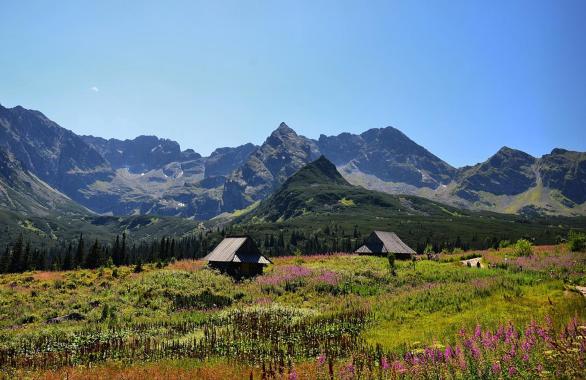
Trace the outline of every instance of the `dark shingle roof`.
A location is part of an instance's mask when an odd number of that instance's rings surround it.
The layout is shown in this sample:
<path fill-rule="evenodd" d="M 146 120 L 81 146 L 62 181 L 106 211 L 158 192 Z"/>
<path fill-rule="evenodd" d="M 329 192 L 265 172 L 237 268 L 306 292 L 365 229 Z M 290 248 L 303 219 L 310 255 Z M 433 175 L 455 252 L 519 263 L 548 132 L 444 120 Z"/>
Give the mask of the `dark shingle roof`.
<path fill-rule="evenodd" d="M 408 246 L 393 232 L 381 231 L 374 231 L 369 237 L 366 244 L 357 249 L 357 253 L 384 253 L 391 252 L 397 254 L 408 254 L 412 255 L 417 253 Z"/>
<path fill-rule="evenodd" d="M 382 252 L 390 252 L 400 254 L 415 254 L 416 252 L 404 243 L 394 232 L 380 231 L 374 231 L 373 233 L 378 237 L 383 244 L 385 250 Z"/>
<path fill-rule="evenodd" d="M 221 241 L 212 252 L 202 259 L 209 262 L 223 262 L 270 264 L 270 261 L 258 251 L 255 244 L 250 237 L 245 236 L 241 237 L 228 237 Z"/>

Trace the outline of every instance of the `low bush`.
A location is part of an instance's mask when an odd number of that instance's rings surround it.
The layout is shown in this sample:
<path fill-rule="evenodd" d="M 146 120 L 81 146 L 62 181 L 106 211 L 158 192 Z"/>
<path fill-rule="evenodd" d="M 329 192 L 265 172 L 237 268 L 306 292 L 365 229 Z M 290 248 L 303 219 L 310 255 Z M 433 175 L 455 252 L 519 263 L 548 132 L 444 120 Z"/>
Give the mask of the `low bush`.
<path fill-rule="evenodd" d="M 519 256 L 531 256 L 533 252 L 533 244 L 529 241 L 525 239 L 519 239 L 515 244 L 513 250 L 514 255 Z"/>

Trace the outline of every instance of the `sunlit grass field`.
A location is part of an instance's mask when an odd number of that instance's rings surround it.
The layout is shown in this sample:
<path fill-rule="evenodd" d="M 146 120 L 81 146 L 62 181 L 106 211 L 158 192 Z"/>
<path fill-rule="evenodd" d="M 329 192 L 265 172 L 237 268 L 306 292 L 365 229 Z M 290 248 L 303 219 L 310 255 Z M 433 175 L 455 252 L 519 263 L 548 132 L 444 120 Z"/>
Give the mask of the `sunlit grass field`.
<path fill-rule="evenodd" d="M 161 268 L 147 264 L 137 274 L 134 267 L 105 268 L 64 272 L 34 272 L 0 276 L 0 365 L 4 376 L 28 378 L 253 378 L 425 378 L 427 372 L 410 371 L 415 364 L 401 364 L 405 356 L 431 347 L 464 346 L 461 330 L 473 331 L 477 326 L 488 331 L 495 331 L 510 322 L 520 331 L 533 321 L 560 331 L 571 322 L 579 324 L 586 320 L 586 300 L 573 286 L 583 284 L 586 267 L 586 254 L 569 252 L 562 246 L 535 247 L 532 258 L 515 257 L 511 250 L 473 252 L 483 257 L 485 268 L 465 267 L 458 259 L 473 253 L 441 254 L 438 260 L 397 261 L 396 275 L 391 274 L 387 258 L 343 254 L 275 258 L 262 277 L 240 282 L 208 269 L 199 261 L 178 261 Z M 505 365 L 506 357 L 492 358 L 488 351 L 478 360 L 494 378 L 510 376 L 511 364 Z M 464 369 L 450 364 L 445 358 L 445 378 L 468 378 Z M 519 359 L 513 371 L 530 376 L 529 364 Z M 481 378 L 489 378 L 480 365 L 473 370 Z M 408 366 L 405 372 L 389 364 L 393 357 L 398 365 Z M 579 346 L 575 354 L 580 356 L 584 366 L 584 354 Z M 496 362 L 502 367 L 502 374 L 493 368 Z M 541 368 L 547 378 L 553 373 Z M 548 350 L 533 353 L 537 357 Z"/>

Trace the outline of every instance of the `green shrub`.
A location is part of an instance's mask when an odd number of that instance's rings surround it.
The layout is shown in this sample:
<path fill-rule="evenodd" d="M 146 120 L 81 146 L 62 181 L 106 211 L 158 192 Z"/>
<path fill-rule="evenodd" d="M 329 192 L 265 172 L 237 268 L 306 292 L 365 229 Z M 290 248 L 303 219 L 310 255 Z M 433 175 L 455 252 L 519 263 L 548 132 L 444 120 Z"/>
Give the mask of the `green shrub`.
<path fill-rule="evenodd" d="M 390 251 L 387 255 L 389 270 L 392 276 L 396 276 L 396 269 L 395 258 L 395 254 L 391 252 Z"/>
<path fill-rule="evenodd" d="M 529 241 L 525 239 L 519 239 L 515 244 L 513 249 L 513 253 L 518 256 L 531 256 L 533 252 L 533 244 Z"/>
<path fill-rule="evenodd" d="M 499 243 L 499 249 L 507 248 L 511 246 L 511 242 L 508 240 L 501 240 Z"/>
<path fill-rule="evenodd" d="M 572 252 L 583 251 L 586 249 L 586 234 L 572 230 L 572 231 L 569 232 L 568 237 L 568 247 Z"/>

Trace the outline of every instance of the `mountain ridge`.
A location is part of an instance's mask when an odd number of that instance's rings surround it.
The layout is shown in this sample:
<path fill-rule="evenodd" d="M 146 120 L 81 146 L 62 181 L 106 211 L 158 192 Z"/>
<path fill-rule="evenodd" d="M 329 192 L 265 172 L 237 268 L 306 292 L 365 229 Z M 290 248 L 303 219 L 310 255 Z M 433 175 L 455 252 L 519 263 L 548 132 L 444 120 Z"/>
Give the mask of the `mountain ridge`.
<path fill-rule="evenodd" d="M 182 150 L 177 142 L 152 136 L 139 136 L 133 139 L 120 140 L 89 136 L 80 136 L 59 126 L 38 111 L 31 111 L 19 106 L 10 109 L 0 106 L 0 148 L 14 156 L 24 169 L 75 201 L 97 213 L 114 215 L 155 214 L 208 219 L 225 212 L 233 212 L 247 207 L 268 197 L 290 177 L 304 166 L 323 155 L 333 162 L 344 178 L 352 184 L 393 194 L 407 194 L 421 196 L 458 207 L 511 213 L 536 212 L 545 214 L 586 215 L 586 153 L 557 148 L 538 158 L 521 151 L 504 146 L 484 162 L 460 168 L 453 167 L 410 139 L 395 127 L 371 128 L 360 134 L 343 133 L 333 136 L 320 135 L 317 141 L 298 134 L 283 121 L 260 146 L 248 143 L 237 147 L 217 148 L 206 158 L 190 149 Z"/>

